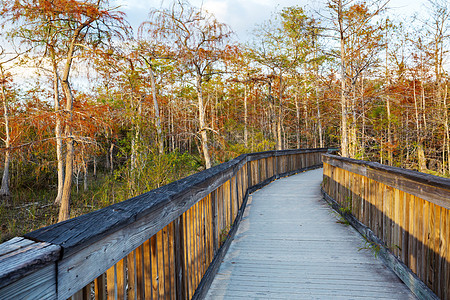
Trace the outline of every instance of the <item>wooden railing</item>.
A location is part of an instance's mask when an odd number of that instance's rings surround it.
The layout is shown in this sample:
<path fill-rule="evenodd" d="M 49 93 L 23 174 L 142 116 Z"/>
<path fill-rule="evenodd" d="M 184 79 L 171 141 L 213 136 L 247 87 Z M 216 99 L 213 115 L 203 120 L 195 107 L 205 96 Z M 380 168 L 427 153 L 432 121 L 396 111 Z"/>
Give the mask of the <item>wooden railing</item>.
<path fill-rule="evenodd" d="M 420 299 L 435 299 L 436 295 L 442 299 L 450 299 L 450 179 L 435 176 L 374 163 L 344 158 L 332 155 L 324 155 L 323 160 L 324 169 L 323 190 L 326 196 L 334 199 L 339 205 L 342 212 L 350 213 L 361 223 L 370 228 L 363 231 L 368 239 L 368 245 L 376 251 L 387 249 L 392 258 L 387 257 L 388 262 L 399 276 Z M 436 294 L 427 291 L 427 287 Z M 370 238 L 373 233 L 376 237 Z M 426 287 L 421 288 L 424 282 Z M 410 277 L 409 270 L 413 272 Z"/>
<path fill-rule="evenodd" d="M 188 299 L 201 297 L 209 285 L 235 231 L 244 209 L 248 194 L 277 178 L 321 166 L 321 157 L 328 149 L 305 149 L 297 150 L 273 151 L 243 155 L 233 160 L 128 200 L 88 214 L 43 228 L 0 245 L 0 299 L 7 299 L 102 299 Z"/>

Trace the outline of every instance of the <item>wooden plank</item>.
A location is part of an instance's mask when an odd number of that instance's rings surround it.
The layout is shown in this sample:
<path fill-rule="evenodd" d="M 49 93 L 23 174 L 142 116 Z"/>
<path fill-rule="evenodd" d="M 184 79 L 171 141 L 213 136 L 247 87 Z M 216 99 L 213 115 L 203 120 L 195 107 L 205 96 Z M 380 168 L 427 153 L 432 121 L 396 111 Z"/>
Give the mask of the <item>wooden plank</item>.
<path fill-rule="evenodd" d="M 238 209 L 238 205 L 237 200 L 238 198 L 236 186 L 237 183 L 236 182 L 237 177 L 235 175 L 230 181 L 230 200 L 231 204 L 232 212 L 230 220 L 230 224 L 233 224 L 234 219 L 237 214 Z"/>
<path fill-rule="evenodd" d="M 438 207 L 440 215 L 440 227 L 439 234 L 438 257 L 438 271 L 436 276 L 439 280 L 437 290 L 438 291 L 437 295 L 442 299 L 444 299 L 445 293 L 445 264 L 447 263 L 445 259 L 446 257 L 446 250 L 447 246 L 446 243 L 448 242 L 445 237 L 446 230 L 448 225 L 447 220 L 447 212 L 445 208 Z"/>
<path fill-rule="evenodd" d="M 93 283 L 89 284 L 82 289 L 76 293 L 71 297 L 71 300 L 90 300 L 91 298 L 91 290 L 92 284 Z"/>
<path fill-rule="evenodd" d="M 402 201 L 402 212 L 401 214 L 403 217 L 401 224 L 402 243 L 401 250 L 401 261 L 407 266 L 409 266 L 409 254 L 408 250 L 409 238 L 409 198 L 407 197 L 407 193 L 406 193 L 402 191 L 400 193 Z"/>
<path fill-rule="evenodd" d="M 34 241 L 21 237 L 15 237 L 1 244 L 0 245 L 0 258 L 6 255 L 24 248 L 35 243 Z"/>
<path fill-rule="evenodd" d="M 415 230 L 416 246 L 416 263 L 417 265 L 416 270 L 417 274 L 422 281 L 426 284 L 426 279 L 424 267 L 424 244 L 426 243 L 425 239 L 424 220 L 423 216 L 424 210 L 424 201 L 416 196 L 415 198 L 416 212 L 415 217 L 415 221 L 417 226 L 415 227 L 416 231 Z"/>
<path fill-rule="evenodd" d="M 56 276 L 56 269 L 53 264 L 49 264 L 31 273 L 26 276 L 9 283 L 7 286 L 0 288 L 0 299 L 57 299 Z"/>
<path fill-rule="evenodd" d="M 175 272 L 175 239 L 174 222 L 173 222 L 168 225 L 168 248 L 169 256 L 168 254 L 169 260 L 169 273 L 168 271 L 169 277 L 169 295 L 170 295 L 169 299 L 176 299 L 176 286 L 175 281 L 176 277 Z"/>
<path fill-rule="evenodd" d="M 164 243 L 165 245 L 163 230 L 160 230 L 156 235 L 158 248 L 157 246 L 158 273 L 158 277 L 159 283 L 158 285 L 159 289 L 158 291 L 159 295 L 159 299 L 165 299 L 165 284 L 164 267 L 165 269 L 164 262 Z"/>
<path fill-rule="evenodd" d="M 213 250 L 214 256 L 217 251 L 220 245 L 219 236 L 219 223 L 218 206 L 217 191 L 214 191 L 211 195 L 211 200 L 212 220 L 212 232 Z"/>
<path fill-rule="evenodd" d="M 185 294 L 184 298 L 187 299 L 189 298 L 190 290 L 190 276 L 189 253 L 190 249 L 189 247 L 189 243 L 188 238 L 189 240 L 188 230 L 189 232 L 188 225 L 188 219 L 187 212 L 182 216 L 183 218 L 183 222 L 182 226 L 183 232 L 183 245 L 182 243 L 184 254 L 184 268 L 183 285 L 185 289 Z"/>
<path fill-rule="evenodd" d="M 233 160 L 198 173 L 125 201 L 107 207 L 103 209 L 43 228 L 26 235 L 32 240 L 39 240 L 58 245 L 64 245 L 64 258 L 74 255 L 87 246 L 102 240 L 116 239 L 115 233 L 127 227 L 139 228 L 147 237 L 152 235 L 164 227 L 183 212 L 228 180 L 234 175 L 234 168 L 245 163 L 249 155 L 245 155 Z M 141 228 L 141 222 L 150 224 L 145 227 Z M 136 248 L 134 244 L 129 246 L 129 250 Z M 141 245 L 146 239 L 137 242 L 137 245 Z"/>
<path fill-rule="evenodd" d="M 137 281 L 136 276 L 137 278 L 136 269 L 136 258 L 135 251 L 133 251 L 128 254 L 126 258 L 127 262 L 128 276 L 128 299 L 135 299 L 137 296 L 136 289 L 137 291 L 136 285 Z"/>
<path fill-rule="evenodd" d="M 419 299 L 438 299 L 436 295 L 406 266 L 404 264 L 388 251 L 388 249 L 383 246 L 379 250 L 378 255 L 387 266 L 392 269 L 395 273 L 410 289 Z M 356 229 L 370 241 L 375 244 L 379 245 L 383 245 L 383 242 L 368 228 L 358 221 L 351 215 L 347 215 L 343 216 L 349 221 L 352 226 Z M 340 212 L 341 211 L 336 201 L 324 193 L 324 198 L 327 202 L 331 203 L 333 208 Z M 315 269 L 318 266 L 314 265 Z"/>
<path fill-rule="evenodd" d="M 152 280 L 153 282 L 152 273 L 152 266 L 151 253 L 151 249 L 150 240 L 146 240 L 142 246 L 143 248 L 143 255 L 144 265 L 143 270 L 145 282 L 144 281 L 145 296 L 148 300 L 153 298 Z"/>
<path fill-rule="evenodd" d="M 384 212 L 383 227 L 383 232 L 385 232 L 385 237 L 386 245 L 387 245 L 389 249 L 393 249 L 392 234 L 392 216 L 393 190 L 392 188 L 384 185 L 381 185 L 385 192 L 384 195 L 385 195 L 384 202 Z"/>
<path fill-rule="evenodd" d="M 59 280 L 58 295 L 63 298 L 71 295 L 100 275 L 123 258 L 128 253 L 143 243 L 186 210 L 220 184 L 230 179 L 235 173 L 234 168 L 240 165 L 244 166 L 250 155 L 245 155 L 240 158 L 205 171 L 200 175 L 196 174 L 177 182 L 129 200 L 117 204 L 100 211 L 51 226 L 29 234 L 32 238 L 53 242 L 64 247 L 62 260 L 58 267 L 58 273 L 62 275 Z M 102 261 L 101 256 L 109 258 Z M 83 278 L 78 277 L 82 272 Z M 281 153 L 295 153 L 290 151 Z M 270 154 L 264 154 L 267 158 Z M 101 222 L 102 226 L 98 226 Z"/>
<path fill-rule="evenodd" d="M 106 285 L 106 274 L 104 273 L 94 280 L 94 288 L 95 300 L 105 300 L 107 299 L 106 290 L 105 291 Z"/>
<path fill-rule="evenodd" d="M 53 264 L 59 257 L 61 249 L 59 246 L 44 242 L 36 242 L 21 238 L 14 238 L 0 245 L 0 288 L 4 287 L 19 279 L 24 277 L 50 264 Z"/>
<path fill-rule="evenodd" d="M 450 179 L 449 179 L 405 169 L 387 166 L 376 163 L 343 158 L 327 154 L 323 158 L 325 162 L 340 168 L 371 178 L 384 184 L 401 190 L 445 208 L 450 209 Z"/>
<path fill-rule="evenodd" d="M 378 192 L 377 185 L 375 181 L 371 179 L 366 177 L 368 181 L 369 193 L 369 206 L 368 204 L 366 209 L 365 207 L 367 217 L 368 225 L 369 223 L 369 228 L 375 233 L 377 229 L 377 213 L 378 211 L 377 206 Z"/>
<path fill-rule="evenodd" d="M 242 218 L 247 201 L 249 197 L 245 197 L 243 204 L 236 218 L 234 226 L 231 229 L 227 239 L 224 242 L 221 248 L 219 248 L 213 260 L 209 266 L 205 275 L 199 285 L 192 299 L 192 300 L 205 299 L 206 293 L 207 293 L 215 274 L 216 274 L 223 259 L 238 229 L 238 225 Z"/>
<path fill-rule="evenodd" d="M 195 291 L 197 284 L 201 279 L 201 268 L 200 257 L 201 253 L 200 252 L 199 231 L 199 207 L 199 203 L 197 203 L 193 208 L 193 238 L 194 252 L 193 261 L 195 266 L 193 267 L 197 270 L 195 272 L 194 285 L 193 287 Z"/>
<path fill-rule="evenodd" d="M 209 262 L 207 261 L 208 259 L 209 254 L 207 242 L 206 227 L 206 217 L 207 213 L 206 204 L 208 200 L 208 197 L 204 197 L 200 203 L 199 210 L 200 228 L 200 232 L 201 254 L 201 258 L 200 256 L 202 267 L 202 278 L 208 267 Z"/>
<path fill-rule="evenodd" d="M 450 296 L 450 210 L 446 209 L 445 212 L 445 219 L 443 235 L 443 244 L 445 244 L 445 248 L 443 250 L 444 255 L 443 256 L 444 260 L 444 264 L 442 272 L 444 276 L 443 275 L 444 285 L 444 293 L 443 291 L 444 297 L 441 298 L 444 299 L 448 299 Z"/>
<path fill-rule="evenodd" d="M 214 204 L 213 194 L 210 194 L 209 197 L 207 204 L 208 204 L 207 208 L 208 214 L 207 220 L 208 236 L 208 248 L 209 252 L 208 265 L 213 260 L 214 256 L 214 235 L 213 231 L 214 217 L 213 202 Z"/>
<path fill-rule="evenodd" d="M 158 269 L 158 244 L 157 235 L 155 235 L 151 237 L 150 242 L 151 258 L 152 280 L 152 299 L 159 299 L 159 289 L 160 283 Z"/>
<path fill-rule="evenodd" d="M 400 258 L 401 249 L 402 245 L 401 236 L 401 231 L 400 227 L 403 222 L 403 211 L 401 195 L 402 191 L 395 189 L 394 192 L 394 205 L 393 209 L 394 213 L 394 220 L 393 225 L 394 237 L 393 241 L 394 245 L 393 254 L 398 258 Z"/>
<path fill-rule="evenodd" d="M 193 255 L 194 275 L 193 273 L 194 278 L 193 285 L 193 290 L 195 290 L 197 285 L 201 278 L 201 267 L 199 261 L 199 257 L 200 253 L 199 252 L 198 231 L 198 209 L 199 205 L 198 203 L 192 207 L 192 235 Z"/>
<path fill-rule="evenodd" d="M 136 271 L 135 269 L 136 275 L 136 298 L 139 299 L 145 299 L 145 281 L 144 272 L 143 251 L 143 247 L 142 245 L 135 249 L 135 263 Z"/>
<path fill-rule="evenodd" d="M 126 295 L 127 293 L 126 289 L 127 285 L 126 276 L 126 258 L 124 258 L 117 263 L 115 267 L 116 276 L 117 292 L 117 299 L 121 300 L 126 299 Z M 90 300 L 90 297 L 85 298 Z"/>
<path fill-rule="evenodd" d="M 221 232 L 224 227 L 223 222 L 224 224 L 224 219 L 223 214 L 224 216 L 223 199 L 223 189 L 221 186 L 217 191 L 216 195 L 217 201 L 217 220 L 218 224 L 217 228 L 218 246 L 220 249 L 221 243 L 220 239 L 221 233 Z"/>
<path fill-rule="evenodd" d="M 176 299 L 180 300 L 187 297 L 185 283 L 186 273 L 185 254 L 184 256 L 185 251 L 184 242 L 185 244 L 184 237 L 183 222 L 184 214 L 175 221 L 174 226 L 174 230 L 175 238 L 174 242 L 175 260 L 175 273 L 176 295 Z"/>
<path fill-rule="evenodd" d="M 187 249 L 188 267 L 189 271 L 188 278 L 188 284 L 189 288 L 188 289 L 189 293 L 188 294 L 188 298 L 191 298 L 194 292 L 195 288 L 195 284 L 194 279 L 196 270 L 194 267 L 194 257 L 193 259 L 194 253 L 193 239 L 192 234 L 193 234 L 192 227 L 193 229 L 192 220 L 192 207 L 188 212 L 187 210 L 186 219 L 186 229 L 187 233 L 186 237 L 187 241 Z"/>
<path fill-rule="evenodd" d="M 368 219 L 366 213 L 365 215 L 365 210 L 367 209 L 369 201 L 369 186 L 368 179 L 365 177 L 361 176 L 361 182 L 363 189 L 362 193 L 362 197 L 360 205 L 359 220 L 368 227 L 370 227 L 370 225 L 367 221 Z"/>
<path fill-rule="evenodd" d="M 162 236 L 164 240 L 164 245 L 163 249 L 164 257 L 164 294 L 166 299 L 170 297 L 171 293 L 171 289 L 170 282 L 171 284 L 170 269 L 170 259 L 169 254 L 170 256 L 169 243 L 169 232 L 168 234 L 169 229 L 167 225 L 162 231 Z"/>
<path fill-rule="evenodd" d="M 228 269 L 223 270 L 218 274 L 221 278 L 232 277 L 234 270 L 239 270 L 247 260 L 253 260 L 257 257 L 260 258 L 264 255 L 265 261 L 255 263 L 259 268 L 263 278 L 261 285 L 255 287 L 259 294 L 252 294 L 253 298 L 277 298 L 315 298 L 313 293 L 308 293 L 298 297 L 290 292 L 297 292 L 301 289 L 300 285 L 305 282 L 309 282 L 312 280 L 306 277 L 308 274 L 308 270 L 312 272 L 317 269 L 317 261 L 311 261 L 310 257 L 305 257 L 303 253 L 297 254 L 303 248 L 313 244 L 319 244 L 320 246 L 313 253 L 323 261 L 323 252 L 327 249 L 333 249 L 334 244 L 324 248 L 323 244 L 315 243 L 310 239 L 316 239 L 319 232 L 325 234 L 325 240 L 334 239 L 333 230 L 324 230 L 322 226 L 314 231 L 311 235 L 305 236 L 306 229 L 308 222 L 305 222 L 304 217 L 310 216 L 316 222 L 316 218 L 311 209 L 284 209 L 282 212 L 288 214 L 288 217 L 282 217 L 283 223 L 281 226 L 278 222 L 272 222 L 272 216 L 270 207 L 262 211 L 257 211 L 257 207 L 261 207 L 263 202 L 271 203 L 273 199 L 269 200 L 264 198 L 254 201 L 249 214 L 253 213 L 253 219 L 248 218 L 245 229 L 241 232 L 237 239 L 238 243 L 234 246 L 233 251 L 239 251 L 235 255 L 231 255 L 231 260 L 226 264 Z M 278 267 L 280 259 L 285 261 L 283 267 L 290 267 L 290 271 L 296 272 L 293 281 L 292 288 L 288 291 L 284 290 L 284 286 L 278 287 L 282 284 L 286 284 L 290 281 L 285 280 L 275 283 L 269 280 L 275 279 L 288 273 L 285 268 L 276 273 L 277 276 L 273 276 L 274 273 L 272 268 Z M 316 198 L 311 200 L 308 193 L 308 197 L 303 197 L 301 203 L 306 202 L 314 203 L 317 207 L 317 211 L 329 219 L 329 214 L 323 212 L 323 206 L 318 203 Z M 292 246 L 295 250 L 289 252 L 285 247 L 286 243 L 291 243 L 295 234 L 303 236 L 306 240 L 295 241 L 298 243 Z M 282 195 L 277 198 L 277 202 L 286 200 L 292 202 L 293 195 L 288 197 L 284 197 L 287 188 L 281 188 L 277 186 L 276 191 L 282 190 Z M 299 267 L 293 261 L 294 256 L 298 259 L 304 259 L 311 268 Z M 222 282 L 216 285 L 222 290 L 228 287 L 232 288 L 234 284 L 229 284 Z M 219 298 L 233 298 L 229 295 L 210 295 L 210 299 Z M 286 226 L 289 221 L 297 221 L 290 231 Z M 328 287 L 320 281 L 317 286 L 320 291 Z M 269 252 L 265 252 L 271 248 L 279 247 L 281 251 Z M 249 281 L 253 280 L 256 276 L 248 275 L 243 279 Z M 246 239 L 251 239 L 246 244 L 250 246 L 244 249 L 238 247 L 244 245 Z M 340 225 L 336 224 L 335 220 L 328 220 L 334 226 L 345 227 Z M 348 289 L 346 283 L 339 286 L 343 290 Z M 270 294 L 264 292 L 274 287 L 274 292 Z M 336 291 L 334 295 L 330 294 L 328 296 L 331 300 L 335 295 L 341 295 Z M 323 270 L 328 274 L 330 271 L 328 266 Z M 252 287 L 244 286 L 243 291 L 249 290 Z M 299 195 L 296 185 L 295 196 Z M 267 242 L 267 245 L 261 246 L 261 242 Z M 374 299 L 380 293 L 371 295 Z M 252 298 L 247 293 L 242 297 L 247 297 Z M 336 259 L 331 259 L 332 263 L 336 263 Z M 360 293 L 353 296 L 361 296 L 361 290 Z M 238 278 L 235 282 L 242 282 Z M 305 190 L 310 190 L 314 190 L 313 187 Z M 344 271 L 341 275 L 349 273 Z M 348 247 L 353 249 L 358 252 L 354 247 Z M 278 254 L 283 252 L 283 257 Z M 309 176 L 306 181 L 311 180 Z M 269 194 L 274 193 L 273 189 Z M 277 184 L 283 180 L 278 180 Z M 279 216 L 277 211 L 277 221 Z M 343 241 L 340 237 L 338 241 Z M 342 260 L 347 260 L 347 256 Z M 240 295 L 235 295 L 236 299 Z M 252 232 L 249 230 L 257 230 Z"/>
<path fill-rule="evenodd" d="M 223 184 L 224 203 L 224 220 L 225 218 L 224 226 L 225 231 L 226 229 L 230 224 L 230 188 L 229 181 L 228 181 Z M 256 168 L 256 172 L 255 176 L 257 176 L 257 170 Z"/>
<path fill-rule="evenodd" d="M 439 279 L 438 275 L 439 267 L 439 254 L 440 232 L 441 228 L 440 227 L 440 207 L 434 204 L 430 204 L 430 218 L 429 222 L 430 242 L 430 247 L 429 251 L 430 255 L 430 260 L 428 266 L 428 281 L 431 282 L 430 288 L 435 291 L 438 291 L 439 287 Z"/>
<path fill-rule="evenodd" d="M 414 234 L 415 228 L 415 219 L 414 215 L 415 201 L 414 202 L 415 197 L 413 195 L 406 193 L 406 197 L 408 206 L 408 225 L 409 223 L 408 230 L 408 265 L 407 265 L 414 273 L 416 269 L 415 267 L 416 265 L 416 262 L 414 254 L 414 243 L 415 239 Z"/>
<path fill-rule="evenodd" d="M 378 196 L 376 200 L 377 202 L 377 216 L 376 225 L 377 229 L 376 234 L 384 243 L 385 241 L 384 233 L 383 231 L 384 227 L 383 224 L 385 212 L 385 208 L 384 203 L 385 203 L 384 198 L 384 192 L 383 185 L 381 182 L 375 181 Z"/>
<path fill-rule="evenodd" d="M 358 218 L 357 212 L 358 210 L 357 208 L 359 200 L 359 190 L 361 186 L 360 185 L 358 181 L 359 179 L 356 174 L 352 173 L 350 174 L 351 178 L 351 182 L 353 182 L 352 186 L 350 204 L 350 210 L 353 215 L 357 218 Z"/>
<path fill-rule="evenodd" d="M 110 300 L 115 300 L 116 298 L 117 293 L 116 276 L 116 265 L 114 265 L 106 271 L 107 285 L 107 299 Z"/>
<path fill-rule="evenodd" d="M 417 239 L 418 241 L 417 234 L 418 230 L 417 215 L 418 208 L 416 204 L 417 203 L 416 198 L 415 196 L 411 195 L 410 202 L 410 245 L 410 252 L 409 250 L 410 256 L 410 268 L 416 275 L 418 270 L 417 267 Z"/>

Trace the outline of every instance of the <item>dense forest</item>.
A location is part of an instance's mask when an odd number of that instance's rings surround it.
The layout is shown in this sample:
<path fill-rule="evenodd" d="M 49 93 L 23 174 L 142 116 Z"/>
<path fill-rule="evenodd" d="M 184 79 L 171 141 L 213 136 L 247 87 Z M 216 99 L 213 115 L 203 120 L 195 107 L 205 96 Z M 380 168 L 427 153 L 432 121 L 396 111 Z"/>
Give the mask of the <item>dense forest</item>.
<path fill-rule="evenodd" d="M 342 156 L 374 161 L 443 176 L 450 176 L 450 147 L 447 58 L 449 42 L 449 3 L 444 0 L 427 1 L 426 16 L 402 20 L 392 18 L 386 1 L 328 0 L 319 12 L 297 6 L 283 8 L 274 13 L 271 19 L 255 27 L 250 42 L 238 43 L 231 28 L 206 11 L 179 0 L 165 8 L 150 8 L 147 19 L 137 28 L 131 28 L 124 13 L 104 0 L 1 0 L 0 14 L 1 32 L 0 64 L 1 104 L 1 168 L 2 172 L 0 218 L 3 239 L 121 201 L 233 158 L 243 153 L 279 149 L 326 147 L 339 147 Z"/>

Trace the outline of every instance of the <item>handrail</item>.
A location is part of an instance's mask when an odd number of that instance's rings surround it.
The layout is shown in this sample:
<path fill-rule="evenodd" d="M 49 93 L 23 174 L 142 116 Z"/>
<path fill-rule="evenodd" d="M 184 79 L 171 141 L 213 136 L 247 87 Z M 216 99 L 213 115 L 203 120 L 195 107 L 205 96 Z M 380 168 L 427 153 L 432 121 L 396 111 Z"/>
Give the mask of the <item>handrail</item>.
<path fill-rule="evenodd" d="M 0 245 L 0 293 L 2 299 L 15 298 L 66 299 L 72 296 L 78 299 L 89 299 L 93 290 L 97 299 L 123 298 L 126 293 L 129 298 L 155 298 L 163 296 L 173 299 L 187 299 L 200 294 L 198 287 L 205 287 L 203 274 L 209 274 L 215 259 L 221 252 L 221 248 L 233 225 L 239 218 L 250 192 L 281 176 L 285 176 L 321 165 L 321 154 L 328 152 L 327 148 L 259 152 L 242 155 L 232 160 L 141 195 L 94 212 L 40 229 Z M 11 266 L 6 269 L 1 266 Z"/>
<path fill-rule="evenodd" d="M 371 245 L 379 251 L 381 246 L 387 253 L 387 261 L 398 275 L 420 299 L 450 299 L 450 179 L 435 176 L 395 167 L 386 166 L 378 163 L 356 160 L 327 154 L 323 156 L 324 176 L 322 187 L 326 199 L 336 201 L 340 207 L 340 211 L 356 219 L 356 226 L 362 228 L 358 230 L 366 235 Z"/>

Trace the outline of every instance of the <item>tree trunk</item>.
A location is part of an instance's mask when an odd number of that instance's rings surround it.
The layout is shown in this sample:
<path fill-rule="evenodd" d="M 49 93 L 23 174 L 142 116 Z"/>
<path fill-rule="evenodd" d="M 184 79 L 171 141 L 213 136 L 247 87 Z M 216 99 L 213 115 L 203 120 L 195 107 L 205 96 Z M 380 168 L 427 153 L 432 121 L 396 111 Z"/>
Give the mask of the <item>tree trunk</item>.
<path fill-rule="evenodd" d="M 386 99 L 386 104 L 388 123 L 387 133 L 388 143 L 387 147 L 388 155 L 388 165 L 391 166 L 393 165 L 393 144 L 391 130 L 391 116 L 390 103 L 389 96 L 387 96 Z"/>
<path fill-rule="evenodd" d="M 82 28 L 80 28 L 75 34 L 72 40 L 66 57 L 66 61 L 63 75 L 61 81 L 66 100 L 65 112 L 67 117 L 65 128 L 66 148 L 66 154 L 65 177 L 64 184 L 59 213 L 58 222 L 66 220 L 70 218 L 70 203 L 73 174 L 74 144 L 74 140 L 72 131 L 73 109 L 73 104 L 74 98 L 71 89 L 69 81 L 70 70 L 72 65 L 75 43 Z"/>
<path fill-rule="evenodd" d="M 317 122 L 319 137 L 319 144 L 320 148 L 322 148 L 324 147 L 323 134 L 322 129 L 321 114 L 318 96 L 316 94 L 316 100 L 317 112 L 318 124 Z"/>
<path fill-rule="evenodd" d="M 202 80 L 202 79 L 201 75 L 197 75 L 196 85 L 197 91 L 198 102 L 198 106 L 199 116 L 198 114 L 199 122 L 199 126 L 201 141 L 201 146 L 203 154 L 205 161 L 205 166 L 208 170 L 211 166 L 211 160 L 208 147 L 208 139 L 206 130 L 205 115 L 205 111 L 203 99 Z"/>
<path fill-rule="evenodd" d="M 282 108 L 283 102 L 283 87 L 282 74 L 280 71 L 279 80 L 279 102 L 277 120 L 277 140 L 276 149 L 278 150 L 282 150 L 283 148 L 282 130 L 283 110 L 283 106 Z"/>
<path fill-rule="evenodd" d="M 445 137 L 446 137 L 444 145 L 444 156 L 446 151 L 447 153 L 447 158 L 446 160 L 447 166 L 446 168 L 445 163 L 443 164 L 444 174 L 447 172 L 450 173 L 450 140 L 449 123 L 448 106 L 447 104 L 448 88 L 446 84 L 445 86 L 443 98 L 444 120 Z"/>
<path fill-rule="evenodd" d="M 300 123 L 300 109 L 298 97 L 298 91 L 296 91 L 295 94 L 295 99 L 296 117 L 296 128 L 297 126 L 296 135 L 297 145 L 297 149 L 300 149 L 301 147 L 301 137 L 300 132 L 301 128 Z"/>
<path fill-rule="evenodd" d="M 420 142 L 417 147 L 417 153 L 418 157 L 419 171 L 421 172 L 425 172 L 427 169 L 426 163 L 426 159 L 423 146 Z"/>
<path fill-rule="evenodd" d="M 109 162 L 110 174 L 112 174 L 114 170 L 113 155 L 114 143 L 111 143 L 109 151 Z"/>
<path fill-rule="evenodd" d="M 245 147 L 248 147 L 248 113 L 247 100 L 248 102 L 247 96 L 248 92 L 247 91 L 247 83 L 245 83 L 244 86 L 244 141 Z"/>
<path fill-rule="evenodd" d="M 155 114 L 156 127 L 157 131 L 157 135 L 158 149 L 160 154 L 164 154 L 164 139 L 162 134 L 161 121 L 158 102 L 157 98 L 156 87 L 156 82 L 152 66 L 149 62 L 148 64 L 152 91 L 152 95 Z"/>
<path fill-rule="evenodd" d="M 341 69 L 340 73 L 341 79 L 341 125 L 341 154 L 344 158 L 349 156 L 348 149 L 348 125 L 347 110 L 346 88 L 346 68 L 345 45 L 344 31 L 343 16 L 343 7 L 342 0 L 338 0 L 338 17 L 340 40 L 340 51 Z"/>
<path fill-rule="evenodd" d="M 5 161 L 0 191 L 0 195 L 4 200 L 5 203 L 9 203 L 10 196 L 9 181 L 9 172 L 11 157 L 10 146 L 10 138 L 9 117 L 9 113 L 5 86 L 6 80 L 4 70 L 2 66 L 0 66 L 1 74 L 0 78 L 2 83 L 1 86 L 1 94 L 3 105 L 4 112 L 5 138 Z"/>
<path fill-rule="evenodd" d="M 55 116 L 55 130 L 57 165 L 58 182 L 57 191 L 57 195 L 55 199 L 54 204 L 59 205 L 61 202 L 63 192 L 64 178 L 64 166 L 63 143 L 61 121 L 61 115 L 59 97 L 59 78 L 57 68 L 56 57 L 55 52 L 53 47 L 49 47 L 50 49 L 50 54 L 52 63 L 53 79 L 54 106 Z"/>
<path fill-rule="evenodd" d="M 73 177 L 73 168 L 74 150 L 73 139 L 71 138 L 67 138 L 66 147 L 67 151 L 66 156 L 66 171 L 62 199 L 59 212 L 58 221 L 59 222 L 66 220 L 70 218 L 70 202 L 71 192 Z"/>
<path fill-rule="evenodd" d="M 83 161 L 83 190 L 86 191 L 88 190 L 88 165 L 87 161 Z"/>

